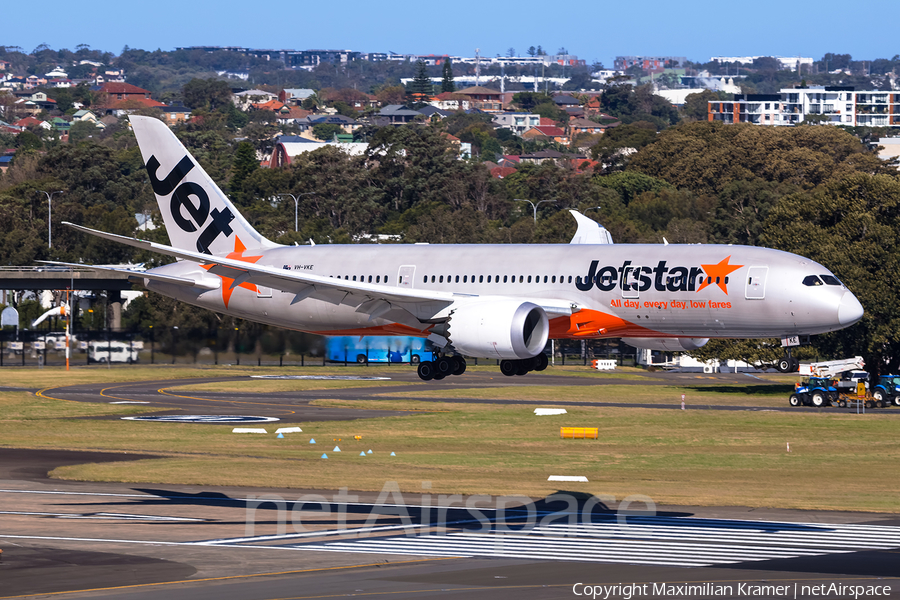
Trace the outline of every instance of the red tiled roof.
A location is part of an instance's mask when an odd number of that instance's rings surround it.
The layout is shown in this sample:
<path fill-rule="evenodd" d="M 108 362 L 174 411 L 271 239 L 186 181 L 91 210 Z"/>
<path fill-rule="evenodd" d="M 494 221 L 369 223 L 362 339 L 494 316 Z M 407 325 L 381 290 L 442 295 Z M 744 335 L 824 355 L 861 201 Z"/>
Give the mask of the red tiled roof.
<path fill-rule="evenodd" d="M 149 91 L 127 83 L 121 82 L 105 82 L 100 86 L 100 90 L 109 94 L 139 94 L 143 95 L 150 94 Z"/>
<path fill-rule="evenodd" d="M 106 104 L 105 108 L 114 109 L 127 109 L 134 103 L 140 104 L 149 108 L 157 108 L 155 107 L 163 108 L 167 106 L 163 103 L 152 99 L 141 97 L 132 97 L 121 100 L 111 100 Z"/>
<path fill-rule="evenodd" d="M 566 136 L 565 131 L 558 127 L 554 126 L 545 126 L 541 125 L 533 128 L 542 134 L 549 137 L 557 137 Z"/>
<path fill-rule="evenodd" d="M 20 120 L 13 124 L 18 127 L 26 127 L 32 125 L 40 125 L 42 121 L 32 116 L 31 116 L 20 119 Z"/>
<path fill-rule="evenodd" d="M 279 111 L 285 104 L 275 99 L 273 99 L 265 103 L 255 104 L 249 105 L 256 110 L 260 110 Z"/>
<path fill-rule="evenodd" d="M 541 117 L 539 123 L 540 126 L 554 126 L 557 124 L 554 120 L 549 118 Z"/>
<path fill-rule="evenodd" d="M 496 167 L 491 170 L 491 176 L 494 178 L 502 179 L 516 173 L 516 169 L 512 167 Z"/>

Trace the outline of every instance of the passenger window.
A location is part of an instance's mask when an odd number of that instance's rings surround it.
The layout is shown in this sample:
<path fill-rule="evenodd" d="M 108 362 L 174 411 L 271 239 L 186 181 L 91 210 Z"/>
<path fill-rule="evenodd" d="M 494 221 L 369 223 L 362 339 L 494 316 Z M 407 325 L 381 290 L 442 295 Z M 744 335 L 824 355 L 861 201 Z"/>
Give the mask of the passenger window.
<path fill-rule="evenodd" d="M 568 283 L 572 283 L 572 276 L 568 276 Z"/>
<path fill-rule="evenodd" d="M 431 282 L 434 283 L 435 283 L 436 278 L 435 276 L 431 276 Z"/>
<path fill-rule="evenodd" d="M 555 284 L 556 282 L 556 276 L 552 276 L 551 281 L 551 282 Z"/>
<path fill-rule="evenodd" d="M 822 281 L 815 275 L 808 275 L 802 280 L 803 285 L 812 287 L 813 286 L 819 286 L 824 285 Z"/>
<path fill-rule="evenodd" d="M 504 276 L 503 279 L 503 283 L 507 283 L 507 280 L 508 276 Z"/>
<path fill-rule="evenodd" d="M 388 276 L 384 276 L 384 282 L 387 283 L 388 283 Z"/>
<path fill-rule="evenodd" d="M 491 283 L 491 278 L 490 274 L 487 278 L 487 282 L 490 283 Z"/>
<path fill-rule="evenodd" d="M 483 283 L 484 279 L 484 278 L 483 274 L 482 276 L 479 276 L 479 283 Z"/>
<path fill-rule="evenodd" d="M 376 283 L 380 283 L 381 276 L 376 276 Z M 427 275 L 426 278 L 427 280 Z"/>
<path fill-rule="evenodd" d="M 521 276 L 520 274 L 519 279 L 519 283 L 523 283 L 524 281 L 524 276 Z"/>
<path fill-rule="evenodd" d="M 459 277 L 458 274 L 455 278 L 455 283 L 459 283 Z M 449 277 L 448 280 L 449 282 Z"/>
<path fill-rule="evenodd" d="M 370 276 L 372 275 L 368 276 L 368 283 L 372 283 L 372 276 Z"/>
<path fill-rule="evenodd" d="M 443 275 L 439 277 L 439 283 L 443 283 L 444 277 Z"/>
<path fill-rule="evenodd" d="M 463 283 L 466 283 L 467 281 L 467 276 L 464 275 L 463 278 Z"/>
<path fill-rule="evenodd" d="M 547 283 L 548 281 L 548 276 L 544 276 L 543 281 L 543 283 Z"/>
<path fill-rule="evenodd" d="M 423 277 L 423 283 L 427 283 L 427 279 L 428 279 L 427 275 Z"/>
<path fill-rule="evenodd" d="M 532 276 L 528 276 L 527 281 L 527 283 L 531 283 L 532 281 Z"/>

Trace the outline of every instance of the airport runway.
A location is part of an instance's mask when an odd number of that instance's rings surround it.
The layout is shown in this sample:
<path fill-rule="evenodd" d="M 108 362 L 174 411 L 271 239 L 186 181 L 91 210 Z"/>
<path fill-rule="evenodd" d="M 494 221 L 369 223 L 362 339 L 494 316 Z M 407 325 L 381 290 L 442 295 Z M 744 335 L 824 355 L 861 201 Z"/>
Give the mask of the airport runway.
<path fill-rule="evenodd" d="M 655 585 L 699 585 L 694 594 L 647 595 L 643 597 L 736 597 L 758 585 L 785 586 L 785 594 L 743 594 L 749 597 L 794 597 L 794 587 L 823 585 L 892 586 L 887 597 L 900 597 L 900 517 L 895 515 L 732 508 L 658 507 L 655 515 L 617 513 L 616 505 L 600 503 L 586 511 L 584 497 L 575 497 L 577 505 L 539 500 L 529 507 L 514 503 L 507 511 L 497 511 L 496 499 L 478 499 L 478 513 L 465 509 L 466 498 L 452 499 L 442 518 L 437 497 L 416 496 L 379 498 L 375 492 L 336 497 L 332 491 L 216 488 L 66 482 L 46 479 L 44 473 L 61 464 L 144 458 L 115 454 L 0 449 L 0 597 L 62 593 L 61 598 L 165 598 L 169 599 L 373 597 L 538 598 L 576 597 L 572 585 Z M 621 589 L 609 598 L 625 598 Z"/>
<path fill-rule="evenodd" d="M 772 384 L 743 373 L 706 375 L 693 373 L 648 373 L 639 379 L 591 378 L 532 373 L 524 377 L 504 377 L 498 373 L 474 372 L 440 381 L 421 382 L 411 368 L 407 371 L 390 372 L 391 380 L 410 385 L 384 385 L 301 391 L 256 393 L 242 391 L 238 392 L 180 391 L 179 386 L 216 382 L 244 382 L 253 380 L 248 376 L 216 377 L 186 380 L 182 379 L 110 384 L 86 384 L 51 388 L 40 392 L 43 396 L 74 401 L 124 403 L 142 403 L 161 410 L 153 415 L 176 414 L 250 415 L 275 417 L 285 422 L 340 420 L 402 415 L 409 412 L 321 407 L 309 404 L 315 400 L 407 399 L 423 402 L 509 405 L 513 404 L 557 407 L 576 406 L 669 409 L 682 409 L 679 400 L 668 404 L 627 402 L 620 399 L 603 400 L 603 385 L 629 385 L 654 386 L 695 384 L 700 385 L 730 384 L 767 385 Z M 453 392 L 470 388 L 557 386 L 597 386 L 598 401 L 568 401 L 556 399 L 552 401 L 506 400 L 457 397 L 419 397 L 408 394 L 415 391 L 442 391 Z M 846 412 L 851 409 L 800 407 L 789 407 L 786 398 L 783 406 L 743 406 L 690 403 L 690 410 L 816 412 Z M 900 415 L 900 409 L 878 409 L 877 415 Z M 348 375 L 366 375 L 364 368 L 352 368 Z"/>

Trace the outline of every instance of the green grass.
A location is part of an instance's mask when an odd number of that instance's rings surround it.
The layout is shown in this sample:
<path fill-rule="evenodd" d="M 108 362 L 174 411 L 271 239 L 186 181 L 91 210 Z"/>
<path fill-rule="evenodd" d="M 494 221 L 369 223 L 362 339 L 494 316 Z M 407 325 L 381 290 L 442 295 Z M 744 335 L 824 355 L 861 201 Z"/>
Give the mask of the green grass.
<path fill-rule="evenodd" d="M 555 401 L 576 402 L 595 402 L 680 405 L 681 395 L 685 393 L 687 406 L 696 405 L 718 405 L 779 407 L 787 405 L 787 399 L 792 389 L 792 384 L 763 384 L 754 386 L 736 385 L 719 385 L 709 388 L 693 384 L 689 386 L 600 384 L 593 386 L 522 386 L 456 389 L 452 390 L 430 390 L 419 388 L 402 392 L 403 397 L 416 398 L 457 398 L 519 400 L 543 402 L 552 407 Z"/>
<path fill-rule="evenodd" d="M 567 407 L 567 416 L 535 417 L 532 406 L 440 403 L 398 399 L 316 402 L 329 405 L 423 411 L 411 416 L 301 424 L 303 432 L 278 439 L 270 435 L 232 434 L 230 425 L 165 424 L 86 418 L 138 414 L 151 408 L 58 401 L 23 392 L 0 392 L 0 445 L 14 447 L 154 453 L 164 458 L 134 462 L 77 465 L 57 468 L 52 476 L 65 479 L 167 484 L 220 485 L 328 489 L 380 490 L 386 481 L 397 481 L 403 491 L 422 491 L 421 481 L 432 481 L 432 493 L 545 495 L 557 489 L 546 481 L 551 474 L 586 475 L 591 483 L 566 485 L 574 491 L 623 497 L 642 493 L 663 504 L 738 505 L 898 512 L 895 481 L 900 480 L 900 464 L 892 458 L 900 453 L 896 416 L 879 412 L 867 415 L 814 413 L 683 411 L 602 407 Z M 680 402 L 680 393 L 717 405 L 729 398 L 736 402 L 786 401 L 778 388 L 726 386 L 711 390 L 692 382 L 689 386 L 583 386 L 498 388 L 479 391 L 533 396 L 542 399 L 596 394 L 657 393 Z M 559 426 L 597 426 L 600 430 L 600 440 L 560 440 Z M 237 368 L 184 369 L 183 377 L 236 374 Z M 179 371 L 149 368 L 145 378 L 169 378 Z M 108 371 L 79 374 L 81 379 L 110 380 Z M 136 380 L 135 370 L 124 370 L 127 380 Z M 39 374 L 42 384 L 61 383 L 47 380 L 45 371 Z M 371 448 L 374 453 L 363 458 L 358 454 Z M 331 451 L 336 443 L 343 452 Z"/>

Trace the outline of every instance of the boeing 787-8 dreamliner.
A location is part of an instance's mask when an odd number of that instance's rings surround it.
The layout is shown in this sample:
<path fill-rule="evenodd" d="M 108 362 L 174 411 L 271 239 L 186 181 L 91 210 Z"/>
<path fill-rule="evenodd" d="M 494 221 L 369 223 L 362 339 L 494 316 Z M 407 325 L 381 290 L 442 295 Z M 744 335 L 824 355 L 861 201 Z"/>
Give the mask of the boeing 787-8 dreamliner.
<path fill-rule="evenodd" d="M 645 245 L 594 243 L 543 245 L 278 245 L 263 237 L 249 224 L 162 121 L 133 115 L 131 121 L 172 245 L 165 245 L 72 226 L 87 233 L 179 259 L 156 269 L 130 272 L 148 289 L 203 308 L 271 325 L 324 335 L 411 335 L 430 339 L 439 350 L 438 359 L 418 364 L 421 379 L 438 379 L 465 371 L 465 356 L 498 359 L 505 375 L 522 374 L 548 366 L 543 351 L 548 339 L 620 338 L 640 348 L 683 350 L 696 349 L 712 337 L 745 338 L 789 337 L 829 332 L 849 326 L 861 319 L 864 310 L 854 295 L 825 267 L 801 256 L 765 248 L 723 245 Z"/>

